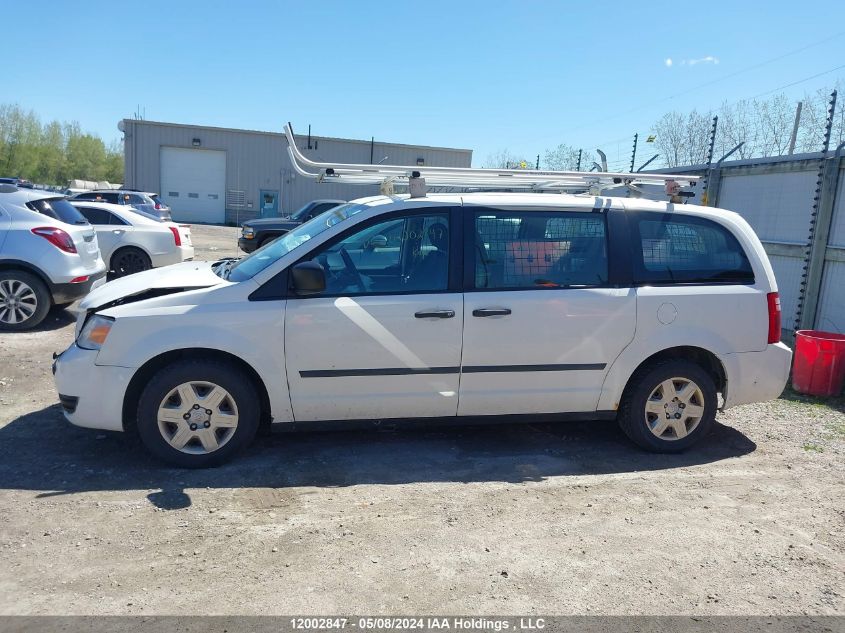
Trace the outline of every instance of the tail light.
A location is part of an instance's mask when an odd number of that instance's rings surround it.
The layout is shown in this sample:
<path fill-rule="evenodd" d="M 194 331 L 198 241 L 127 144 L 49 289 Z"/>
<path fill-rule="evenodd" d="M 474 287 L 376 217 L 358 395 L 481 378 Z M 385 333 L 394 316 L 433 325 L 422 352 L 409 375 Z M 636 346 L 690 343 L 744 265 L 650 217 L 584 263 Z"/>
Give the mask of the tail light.
<path fill-rule="evenodd" d="M 34 234 L 40 236 L 46 239 L 55 246 L 64 252 L 73 254 L 77 253 L 76 247 L 70 235 L 61 229 L 53 227 L 37 227 L 30 230 Z"/>
<path fill-rule="evenodd" d="M 781 307 L 779 293 L 767 293 L 768 313 L 768 344 L 774 344 L 780 342 L 781 336 Z"/>
<path fill-rule="evenodd" d="M 160 202 L 155 202 L 155 208 L 156 210 L 160 210 L 161 209 L 161 205 Z"/>
<path fill-rule="evenodd" d="M 181 246 L 181 236 L 177 227 L 171 227 L 168 227 L 173 234 L 176 246 Z"/>

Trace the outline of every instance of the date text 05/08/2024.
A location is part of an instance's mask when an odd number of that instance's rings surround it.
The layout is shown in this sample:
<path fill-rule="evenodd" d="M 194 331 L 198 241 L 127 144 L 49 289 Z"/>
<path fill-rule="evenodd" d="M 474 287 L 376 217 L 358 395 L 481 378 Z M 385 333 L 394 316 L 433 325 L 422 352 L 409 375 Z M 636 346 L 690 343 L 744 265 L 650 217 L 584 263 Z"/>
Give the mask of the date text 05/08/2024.
<path fill-rule="evenodd" d="M 349 629 L 402 631 L 423 630 L 489 631 L 497 633 L 501 631 L 536 631 L 544 629 L 546 624 L 544 618 L 525 617 L 511 618 L 459 617 L 399 617 L 381 616 L 352 618 L 342 617 L 295 617 L 290 619 L 291 628 L 298 630 L 338 630 Z"/>

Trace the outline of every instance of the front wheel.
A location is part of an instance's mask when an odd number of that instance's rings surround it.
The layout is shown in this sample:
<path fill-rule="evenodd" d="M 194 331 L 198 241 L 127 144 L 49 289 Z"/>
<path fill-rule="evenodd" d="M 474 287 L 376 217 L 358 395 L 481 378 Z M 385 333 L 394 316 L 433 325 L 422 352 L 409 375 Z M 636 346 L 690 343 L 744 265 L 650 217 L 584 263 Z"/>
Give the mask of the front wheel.
<path fill-rule="evenodd" d="M 631 379 L 622 400 L 618 418 L 621 428 L 630 439 L 641 447 L 651 451 L 668 453 L 682 451 L 700 440 L 710 432 L 714 423 L 717 405 L 716 386 L 710 375 L 700 366 L 692 362 L 680 359 L 672 359 L 651 364 L 638 371 Z"/>
<path fill-rule="evenodd" d="M 197 468 L 216 466 L 228 460 L 254 438 L 258 427 L 260 410 L 258 396 L 252 382 L 230 365 L 219 361 L 198 359 L 178 362 L 164 368 L 154 375 L 141 394 L 137 417 L 138 432 L 144 444 L 155 456 L 178 467 Z"/>

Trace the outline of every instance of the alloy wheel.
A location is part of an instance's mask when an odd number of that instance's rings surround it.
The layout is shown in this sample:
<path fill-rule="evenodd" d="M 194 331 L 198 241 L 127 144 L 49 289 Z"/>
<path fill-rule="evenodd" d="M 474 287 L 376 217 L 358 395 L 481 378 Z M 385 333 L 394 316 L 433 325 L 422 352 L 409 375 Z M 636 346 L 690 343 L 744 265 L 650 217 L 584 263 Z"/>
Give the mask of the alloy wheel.
<path fill-rule="evenodd" d="M 11 325 L 23 323 L 34 315 L 38 307 L 38 299 L 33 289 L 23 281 L 16 279 L 7 279 L 0 282 L 0 323 Z"/>

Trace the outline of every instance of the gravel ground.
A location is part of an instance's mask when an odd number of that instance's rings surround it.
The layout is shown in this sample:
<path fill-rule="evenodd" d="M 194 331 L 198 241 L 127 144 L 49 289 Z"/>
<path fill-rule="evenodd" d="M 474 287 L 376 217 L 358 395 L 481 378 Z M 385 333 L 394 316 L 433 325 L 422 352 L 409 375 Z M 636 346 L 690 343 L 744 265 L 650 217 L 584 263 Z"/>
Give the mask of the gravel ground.
<path fill-rule="evenodd" d="M 397 431 L 282 434 L 261 438 L 234 463 L 215 470 L 185 472 L 152 463 L 132 437 L 78 429 L 63 422 L 50 375 L 50 355 L 72 342 L 72 310 L 54 312 L 37 332 L 0 335 L 0 614 L 202 614 L 362 613 L 583 614 L 845 614 L 845 481 L 845 405 L 841 399 L 823 403 L 789 394 L 774 402 L 737 408 L 720 415 L 716 431 L 693 451 L 675 456 L 650 455 L 633 448 L 612 423 L 538 424 Z M 233 255 L 237 229 L 198 226 L 193 229 L 198 259 Z"/>

